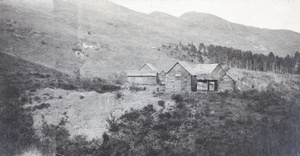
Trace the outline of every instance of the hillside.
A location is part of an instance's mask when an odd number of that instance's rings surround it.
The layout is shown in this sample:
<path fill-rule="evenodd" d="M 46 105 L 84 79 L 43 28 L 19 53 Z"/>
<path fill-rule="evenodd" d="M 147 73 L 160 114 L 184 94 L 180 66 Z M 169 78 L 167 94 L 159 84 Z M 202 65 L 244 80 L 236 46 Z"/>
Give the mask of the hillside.
<path fill-rule="evenodd" d="M 162 155 L 236 155 L 294 155 L 298 152 L 299 136 L 299 87 L 298 76 L 283 76 L 278 74 L 231 69 L 230 73 L 238 77 L 238 82 L 247 82 L 247 84 L 237 84 L 247 91 L 231 93 L 226 92 L 220 93 L 209 93 L 205 92 L 173 94 L 163 93 L 158 96 L 150 90 L 137 92 L 122 90 L 123 96 L 115 100 L 115 95 L 110 93 L 106 94 L 98 94 L 94 92 L 83 92 L 45 89 L 32 93 L 31 97 L 40 97 L 40 101 L 34 100 L 32 104 L 28 103 L 26 107 L 31 108 L 34 121 L 35 128 L 42 131 L 39 135 L 50 135 L 50 143 L 41 141 L 42 145 L 47 143 L 44 149 L 39 149 L 39 153 L 50 154 L 45 149 L 61 154 L 86 155 Z M 43 131 L 45 123 L 55 126 L 50 131 Z M 46 103 L 50 106 L 40 109 L 35 109 L 42 103 Z M 251 83 L 255 83 L 260 88 L 251 88 Z M 55 139 L 65 137 L 64 140 Z M 279 79 L 274 81 L 274 77 Z"/>
<path fill-rule="evenodd" d="M 22 59 L 15 56 L 0 53 L 0 134 L 6 138 L 0 140 L 0 152 L 4 155 L 10 155 L 22 153 L 29 155 L 48 155 L 52 154 L 73 155 L 123 155 L 166 155 L 223 155 L 294 155 L 298 152 L 299 134 L 298 130 L 299 124 L 299 75 L 287 75 L 253 71 L 231 68 L 228 73 L 237 79 L 237 88 L 243 91 L 232 93 L 212 93 L 202 92 L 187 94 L 156 93 L 156 87 L 149 87 L 145 90 L 125 89 L 115 88 L 103 80 L 93 81 L 82 81 L 76 82 L 72 77 L 55 70 Z M 107 93 L 103 93 L 109 87 L 116 90 Z M 88 86 L 96 86 L 97 90 Z"/>
<path fill-rule="evenodd" d="M 12 53 L 28 60 L 72 74 L 79 71 L 82 76 L 90 76 L 107 77 L 107 75 L 129 69 L 135 69 L 145 62 L 151 62 L 163 69 L 170 67 L 172 59 L 155 49 L 166 43 L 193 42 L 197 45 L 201 42 L 207 44 L 223 45 L 224 46 L 266 54 L 272 51 L 277 55 L 281 56 L 294 53 L 300 49 L 300 34 L 298 33 L 286 30 L 273 30 L 256 28 L 232 23 L 218 17 L 208 14 L 192 12 L 184 14 L 180 17 L 171 16 L 163 13 L 157 12 L 148 15 L 136 12 L 115 4 L 111 2 L 102 0 L 98 1 L 85 1 L 83 0 L 71 1 L 48 0 L 39 2 L 31 0 L 22 1 L 22 3 L 16 3 L 12 0 L 0 1 L 0 10 L 1 14 L 0 23 L 1 34 L 0 41 L 0 51 Z"/>

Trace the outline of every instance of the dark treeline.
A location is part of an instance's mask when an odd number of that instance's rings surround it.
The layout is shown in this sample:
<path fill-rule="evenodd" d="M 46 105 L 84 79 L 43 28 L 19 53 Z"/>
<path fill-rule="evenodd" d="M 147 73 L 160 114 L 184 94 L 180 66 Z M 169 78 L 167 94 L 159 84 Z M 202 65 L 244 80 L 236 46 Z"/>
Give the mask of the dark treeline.
<path fill-rule="evenodd" d="M 300 54 L 297 50 L 293 56 L 289 55 L 282 57 L 275 55 L 272 51 L 268 55 L 253 53 L 250 51 L 244 51 L 232 48 L 233 47 L 228 47 L 212 45 L 207 46 L 202 43 L 200 43 L 197 48 L 192 42 L 187 45 L 183 45 L 180 41 L 179 45 L 170 45 L 168 48 L 175 48 L 175 52 L 176 51 L 184 50 L 188 54 L 191 59 L 195 59 L 201 63 L 205 62 L 214 63 L 219 63 L 228 65 L 230 67 L 240 68 L 242 69 L 262 71 L 269 71 L 279 73 L 283 73 L 300 74 Z M 163 48 L 166 48 L 163 44 Z"/>

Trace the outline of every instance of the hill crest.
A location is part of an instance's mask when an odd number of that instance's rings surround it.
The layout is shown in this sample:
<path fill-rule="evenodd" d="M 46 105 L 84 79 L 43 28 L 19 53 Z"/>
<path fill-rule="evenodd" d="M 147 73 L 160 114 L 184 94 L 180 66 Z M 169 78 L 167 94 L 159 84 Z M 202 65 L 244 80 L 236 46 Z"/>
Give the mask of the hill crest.
<path fill-rule="evenodd" d="M 50 3 L 48 12 L 35 6 L 7 1 L 0 2 L 0 10 L 1 14 L 6 15 L 0 18 L 0 29 L 6 31 L 1 31 L 0 43 L 0 50 L 4 52 L 13 52 L 26 59 L 35 62 L 66 72 L 73 73 L 80 70 L 83 76 L 101 76 L 113 72 L 118 72 L 130 69 L 135 69 L 145 62 L 156 62 L 156 64 L 164 64 L 173 60 L 156 49 L 162 45 L 181 42 L 186 43 L 193 42 L 196 46 L 200 43 L 219 45 L 240 49 L 245 51 L 249 50 L 255 53 L 260 53 L 267 54 L 272 51 L 276 55 L 283 56 L 287 54 L 293 54 L 300 49 L 300 34 L 284 30 L 273 30 L 256 28 L 232 23 L 213 15 L 202 13 L 190 12 L 177 17 L 158 12 L 147 14 L 136 12 L 108 1 L 93 1 L 94 3 L 86 1 L 60 1 L 56 0 Z M 78 59 L 78 53 L 73 49 L 80 49 L 85 60 Z M 84 43 L 93 47 L 85 49 Z"/>

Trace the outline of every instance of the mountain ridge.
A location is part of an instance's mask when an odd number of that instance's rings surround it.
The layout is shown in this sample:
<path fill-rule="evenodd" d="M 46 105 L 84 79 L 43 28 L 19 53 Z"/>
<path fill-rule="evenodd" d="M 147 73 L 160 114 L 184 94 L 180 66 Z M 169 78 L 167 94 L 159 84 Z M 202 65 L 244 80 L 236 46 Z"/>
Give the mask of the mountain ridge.
<path fill-rule="evenodd" d="M 226 20 L 216 16 L 204 13 L 191 12 L 181 16 L 177 17 L 164 13 L 156 12 L 149 14 L 140 13 L 118 5 L 108 1 L 93 1 L 93 3 L 86 1 L 62 1 L 56 0 L 49 3 L 49 10 L 31 5 L 13 3 L 13 1 L 4 1 L 0 2 L 0 12 L 5 13 L 0 19 L 0 27 L 1 31 L 0 44 L 0 50 L 4 52 L 13 52 L 26 59 L 35 62 L 73 74 L 79 70 L 82 76 L 102 76 L 114 72 L 119 72 L 130 69 L 135 69 L 146 62 L 151 62 L 156 65 L 162 65 L 164 69 L 175 61 L 157 49 L 164 44 L 184 42 L 185 43 L 193 42 L 196 46 L 200 43 L 220 45 L 243 50 L 249 50 L 255 53 L 267 54 L 272 51 L 274 54 L 282 56 L 288 54 L 292 54 L 300 49 L 300 34 L 292 31 L 264 29 L 232 23 Z M 188 14 L 190 18 L 203 17 L 198 20 L 186 20 Z M 90 48 L 82 46 L 89 44 Z"/>

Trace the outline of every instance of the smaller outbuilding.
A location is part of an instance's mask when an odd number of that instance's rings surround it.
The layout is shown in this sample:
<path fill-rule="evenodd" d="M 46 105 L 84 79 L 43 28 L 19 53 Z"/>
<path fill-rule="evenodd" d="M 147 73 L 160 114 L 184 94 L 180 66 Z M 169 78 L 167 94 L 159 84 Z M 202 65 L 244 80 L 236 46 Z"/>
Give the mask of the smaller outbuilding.
<path fill-rule="evenodd" d="M 132 84 L 143 85 L 156 85 L 158 82 L 158 71 L 152 64 L 148 63 L 146 63 L 138 70 L 130 70 L 126 71 L 128 82 Z"/>
<path fill-rule="evenodd" d="M 220 64 L 198 64 L 197 66 L 193 68 L 194 72 L 197 76 L 197 90 L 212 91 L 218 91 L 219 87 L 219 81 L 226 73 L 224 69 L 222 68 Z"/>

